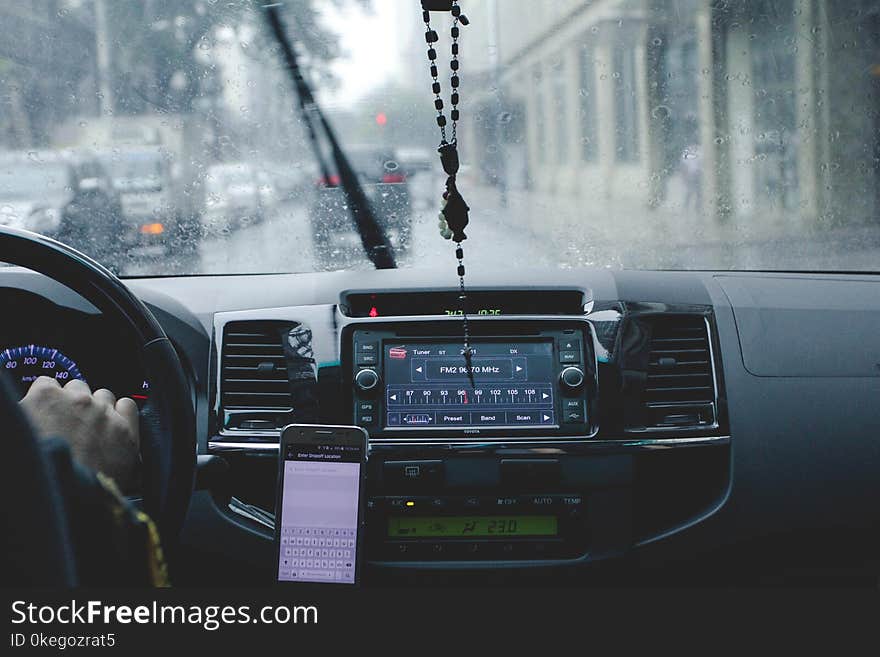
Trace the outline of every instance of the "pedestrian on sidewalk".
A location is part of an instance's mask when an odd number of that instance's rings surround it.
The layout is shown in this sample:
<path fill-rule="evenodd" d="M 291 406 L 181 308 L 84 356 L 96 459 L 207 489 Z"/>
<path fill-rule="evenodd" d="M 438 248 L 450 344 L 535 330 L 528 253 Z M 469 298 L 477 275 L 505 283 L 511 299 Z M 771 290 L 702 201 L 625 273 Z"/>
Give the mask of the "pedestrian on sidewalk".
<path fill-rule="evenodd" d="M 693 205 L 694 214 L 699 214 L 702 206 L 702 155 L 700 145 L 696 143 L 691 143 L 683 149 L 681 157 L 680 168 L 684 189 L 684 208 L 689 211 Z"/>

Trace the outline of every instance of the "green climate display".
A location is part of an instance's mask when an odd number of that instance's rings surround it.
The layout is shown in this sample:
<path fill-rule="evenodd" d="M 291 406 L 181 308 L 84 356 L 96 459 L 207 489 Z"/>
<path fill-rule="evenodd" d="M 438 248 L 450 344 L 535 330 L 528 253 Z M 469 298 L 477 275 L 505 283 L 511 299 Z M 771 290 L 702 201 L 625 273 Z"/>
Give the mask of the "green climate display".
<path fill-rule="evenodd" d="M 398 538 L 442 537 L 451 538 L 510 536 L 554 536 L 558 535 L 557 518 L 553 516 L 453 516 L 449 517 L 390 517 L 388 523 L 389 537 Z"/>

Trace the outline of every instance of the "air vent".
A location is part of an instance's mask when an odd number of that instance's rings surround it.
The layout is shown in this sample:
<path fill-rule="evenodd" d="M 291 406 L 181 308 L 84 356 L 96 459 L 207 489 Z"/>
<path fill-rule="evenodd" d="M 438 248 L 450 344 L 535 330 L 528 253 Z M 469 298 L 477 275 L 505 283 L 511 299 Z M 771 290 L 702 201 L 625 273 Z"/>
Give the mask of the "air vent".
<path fill-rule="evenodd" d="M 227 323 L 224 328 L 221 356 L 221 405 L 224 412 L 224 427 L 250 429 L 283 427 L 283 418 L 289 417 L 293 410 L 293 405 L 283 340 L 293 323 L 277 321 L 244 321 Z"/>
<path fill-rule="evenodd" d="M 716 395 L 707 325 L 704 317 L 697 315 L 668 315 L 651 319 L 651 331 L 646 382 L 642 399 L 645 411 L 644 417 L 646 426 L 659 429 L 667 428 L 708 426 L 715 424 L 715 401 Z"/>

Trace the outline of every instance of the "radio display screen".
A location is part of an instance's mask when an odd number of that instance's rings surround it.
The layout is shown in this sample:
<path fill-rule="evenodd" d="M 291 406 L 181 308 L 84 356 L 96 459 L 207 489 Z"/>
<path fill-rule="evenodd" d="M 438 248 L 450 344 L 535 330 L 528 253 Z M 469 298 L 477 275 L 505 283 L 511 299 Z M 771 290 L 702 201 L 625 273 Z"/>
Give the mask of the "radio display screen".
<path fill-rule="evenodd" d="M 448 537 L 453 538 L 509 536 L 558 536 L 558 519 L 554 516 L 452 516 L 450 517 L 392 517 L 388 519 L 388 534 L 390 538 Z"/>
<path fill-rule="evenodd" d="M 461 354 L 462 345 L 451 342 L 435 342 L 405 343 L 388 341 L 384 342 L 385 424 L 386 429 L 496 428 L 504 427 L 523 428 L 533 427 L 546 428 L 558 426 L 555 409 L 555 366 L 551 339 L 514 342 L 474 342 L 470 368 Z"/>

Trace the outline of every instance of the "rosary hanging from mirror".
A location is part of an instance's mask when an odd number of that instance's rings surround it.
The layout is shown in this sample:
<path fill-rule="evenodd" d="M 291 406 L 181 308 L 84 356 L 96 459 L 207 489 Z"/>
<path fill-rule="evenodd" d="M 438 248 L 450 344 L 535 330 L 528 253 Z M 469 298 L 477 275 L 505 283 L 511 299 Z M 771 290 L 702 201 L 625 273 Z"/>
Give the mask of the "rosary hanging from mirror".
<path fill-rule="evenodd" d="M 472 362 L 473 352 L 470 343 L 465 282 L 464 252 L 461 242 L 467 238 L 464 231 L 469 221 L 468 214 L 469 208 L 457 188 L 456 176 L 459 169 L 459 159 L 457 147 L 457 124 L 459 117 L 459 43 L 460 27 L 468 25 L 469 21 L 461 11 L 457 0 L 421 0 L 426 31 L 427 53 L 437 116 L 436 121 L 440 130 L 441 140 L 438 150 L 443 169 L 447 176 L 439 218 L 439 226 L 442 237 L 455 243 L 455 256 L 457 260 L 457 274 L 459 278 L 459 310 L 463 324 L 463 345 L 462 354 L 465 358 L 468 377 L 472 387 L 474 386 Z M 431 28 L 430 15 L 431 11 L 450 11 L 452 16 L 451 36 L 450 85 L 450 134 L 447 136 L 447 119 L 444 113 L 444 102 L 441 96 L 436 45 L 439 40 L 437 32 Z"/>

